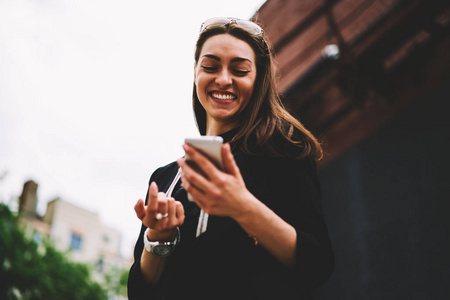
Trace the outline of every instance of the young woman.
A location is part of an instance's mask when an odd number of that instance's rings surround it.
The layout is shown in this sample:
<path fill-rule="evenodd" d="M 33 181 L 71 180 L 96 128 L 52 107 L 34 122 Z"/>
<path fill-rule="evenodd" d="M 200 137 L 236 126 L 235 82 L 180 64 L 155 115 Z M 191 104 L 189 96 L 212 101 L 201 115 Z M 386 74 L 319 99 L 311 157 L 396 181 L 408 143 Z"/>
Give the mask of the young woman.
<path fill-rule="evenodd" d="M 283 108 L 276 89 L 271 52 L 261 27 L 250 21 L 228 18 L 214 18 L 203 23 L 196 47 L 194 80 L 193 107 L 200 134 L 222 136 L 225 142 L 222 148 L 224 167 L 221 171 L 197 150 L 188 144 L 183 145 L 185 152 L 208 176 L 203 176 L 192 169 L 183 158 L 156 170 L 151 177 L 146 203 L 140 199 L 134 209 L 142 223 L 142 228 L 135 249 L 135 261 L 130 271 L 128 287 L 129 299 L 260 299 L 308 299 L 313 289 L 323 283 L 331 274 L 334 267 L 334 258 L 320 206 L 320 189 L 314 162 L 322 157 L 321 147 L 312 134 Z M 193 198 L 194 202 L 188 200 L 187 193 Z"/>

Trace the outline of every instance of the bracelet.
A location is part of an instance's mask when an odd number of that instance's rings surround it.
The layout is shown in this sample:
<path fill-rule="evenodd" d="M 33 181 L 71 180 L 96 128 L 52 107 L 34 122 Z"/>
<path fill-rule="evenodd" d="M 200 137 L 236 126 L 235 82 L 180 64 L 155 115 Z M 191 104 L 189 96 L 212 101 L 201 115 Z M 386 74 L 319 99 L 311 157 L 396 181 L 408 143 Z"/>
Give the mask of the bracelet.
<path fill-rule="evenodd" d="M 256 237 L 250 236 L 249 236 L 252 240 L 253 238 L 254 244 L 256 247 L 259 243 Z"/>

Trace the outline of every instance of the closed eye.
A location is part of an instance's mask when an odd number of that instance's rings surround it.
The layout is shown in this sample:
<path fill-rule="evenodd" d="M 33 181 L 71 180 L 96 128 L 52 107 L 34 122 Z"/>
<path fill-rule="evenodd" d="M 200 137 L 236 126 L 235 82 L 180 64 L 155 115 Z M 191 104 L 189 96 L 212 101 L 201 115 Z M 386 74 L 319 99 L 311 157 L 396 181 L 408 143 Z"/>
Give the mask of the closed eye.
<path fill-rule="evenodd" d="M 202 68 L 207 72 L 213 72 L 217 70 L 217 68 L 215 67 L 211 67 L 203 65 L 202 64 Z"/>
<path fill-rule="evenodd" d="M 250 71 L 244 70 L 233 70 L 234 73 L 238 76 L 243 76 L 247 75 Z"/>

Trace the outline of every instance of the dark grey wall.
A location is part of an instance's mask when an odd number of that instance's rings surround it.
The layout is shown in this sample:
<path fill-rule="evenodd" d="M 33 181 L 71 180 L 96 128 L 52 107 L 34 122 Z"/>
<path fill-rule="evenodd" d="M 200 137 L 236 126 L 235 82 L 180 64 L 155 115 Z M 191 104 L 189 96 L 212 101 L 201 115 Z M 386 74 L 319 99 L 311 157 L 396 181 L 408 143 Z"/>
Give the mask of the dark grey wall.
<path fill-rule="evenodd" d="M 336 270 L 332 276 L 317 293 L 317 299 L 450 299 L 450 109 L 450 77 L 438 87 L 418 101 L 392 121 L 348 151 L 320 172 L 323 193 L 322 204 L 336 255 Z"/>

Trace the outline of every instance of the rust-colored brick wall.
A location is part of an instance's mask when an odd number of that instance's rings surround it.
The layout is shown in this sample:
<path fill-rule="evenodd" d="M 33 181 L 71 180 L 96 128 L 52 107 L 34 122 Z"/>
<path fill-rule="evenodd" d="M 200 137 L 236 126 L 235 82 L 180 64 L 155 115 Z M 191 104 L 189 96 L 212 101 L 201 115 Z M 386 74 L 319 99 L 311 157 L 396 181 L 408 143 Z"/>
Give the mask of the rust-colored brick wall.
<path fill-rule="evenodd" d="M 392 0 L 363 0 L 359 1 L 347 0 L 308 0 L 298 1 L 268 0 L 256 14 L 257 20 L 263 25 L 275 51 L 279 76 L 279 89 L 286 107 L 323 141 L 327 155 L 319 166 L 324 166 L 404 109 L 419 97 L 431 89 L 445 77 L 450 67 L 448 51 L 450 41 L 449 37 L 450 5 L 445 1 L 435 1 L 417 0 L 410 1 Z M 324 53 L 324 49 L 329 45 L 336 45 L 339 50 L 339 58 L 327 57 Z"/>

